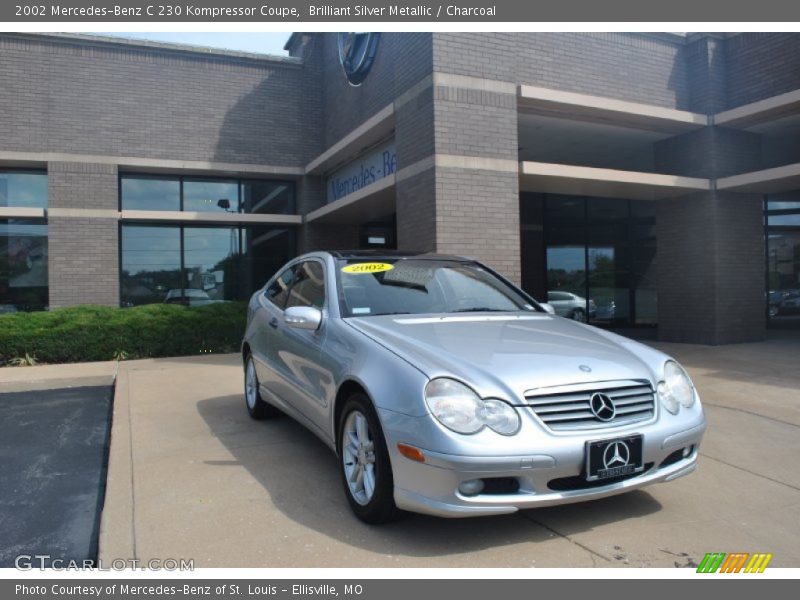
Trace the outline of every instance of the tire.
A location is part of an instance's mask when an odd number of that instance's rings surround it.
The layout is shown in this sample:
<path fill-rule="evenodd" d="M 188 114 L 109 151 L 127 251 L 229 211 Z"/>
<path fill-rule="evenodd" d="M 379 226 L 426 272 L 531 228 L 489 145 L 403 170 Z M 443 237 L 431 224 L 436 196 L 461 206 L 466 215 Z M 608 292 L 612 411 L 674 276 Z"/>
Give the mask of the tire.
<path fill-rule="evenodd" d="M 582 309 L 575 309 L 569 317 L 573 320 L 582 323 L 586 323 L 587 319 L 585 313 Z"/>
<path fill-rule="evenodd" d="M 281 413 L 278 409 L 264 401 L 260 393 L 258 380 L 252 355 L 248 353 L 245 362 L 244 384 L 245 390 L 245 403 L 249 416 L 255 420 L 262 420 L 272 418 Z"/>
<path fill-rule="evenodd" d="M 381 524 L 395 521 L 404 515 L 396 506 L 393 498 L 394 486 L 391 466 L 384 436 L 376 413 L 369 399 L 362 393 L 352 395 L 345 403 L 338 426 L 338 437 L 341 478 L 346 497 L 354 514 L 361 520 L 369 524 Z"/>

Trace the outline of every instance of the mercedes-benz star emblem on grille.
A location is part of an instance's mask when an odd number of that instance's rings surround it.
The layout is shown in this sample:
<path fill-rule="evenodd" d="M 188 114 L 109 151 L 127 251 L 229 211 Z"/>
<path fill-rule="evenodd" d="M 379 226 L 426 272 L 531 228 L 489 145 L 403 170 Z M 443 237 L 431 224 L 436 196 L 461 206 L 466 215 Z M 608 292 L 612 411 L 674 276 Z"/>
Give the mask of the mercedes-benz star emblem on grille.
<path fill-rule="evenodd" d="M 603 455 L 604 468 L 609 469 L 613 467 L 620 467 L 628 465 L 630 457 L 630 450 L 626 443 L 622 441 L 616 441 L 609 444 L 606 448 Z"/>
<path fill-rule="evenodd" d="M 616 415 L 616 409 L 611 399 L 608 395 L 601 393 L 594 393 L 590 399 L 590 407 L 593 414 L 601 421 L 611 421 Z"/>

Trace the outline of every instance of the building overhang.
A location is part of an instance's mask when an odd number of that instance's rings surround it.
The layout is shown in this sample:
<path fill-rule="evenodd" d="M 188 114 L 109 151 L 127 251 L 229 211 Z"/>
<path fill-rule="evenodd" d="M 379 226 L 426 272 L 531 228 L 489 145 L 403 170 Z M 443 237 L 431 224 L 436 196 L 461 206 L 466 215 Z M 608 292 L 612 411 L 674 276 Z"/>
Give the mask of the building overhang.
<path fill-rule="evenodd" d="M 204 224 L 239 225 L 257 225 L 296 226 L 302 224 L 302 216 L 289 214 L 253 214 L 237 213 L 231 214 L 208 212 L 176 211 L 121 210 L 119 214 L 120 220 L 131 222 Z"/>
<path fill-rule="evenodd" d="M 520 85 L 518 89 L 518 106 L 521 111 L 529 111 L 545 115 L 558 116 L 567 119 L 573 119 L 674 134 L 682 133 L 708 126 L 708 117 L 702 114 L 657 106 L 602 97 L 550 89 L 527 85 Z"/>
<path fill-rule="evenodd" d="M 747 130 L 759 133 L 772 133 L 780 135 L 785 130 L 787 122 L 800 120 L 800 90 L 794 90 L 789 92 L 721 112 L 714 115 L 712 122 L 716 125 Z"/>
<path fill-rule="evenodd" d="M 330 171 L 356 157 L 365 150 L 386 139 L 392 134 L 395 125 L 394 106 L 390 104 L 379 111 L 307 164 L 305 168 L 305 174 L 321 175 Z"/>
<path fill-rule="evenodd" d="M 788 165 L 721 178 L 717 180 L 717 189 L 745 193 L 758 193 L 762 194 L 775 193 L 800 189 L 800 162 Z"/>
<path fill-rule="evenodd" d="M 5 218 L 12 219 L 20 218 L 29 219 L 44 219 L 46 216 L 46 209 L 40 208 L 16 207 L 0 207 L 0 218 L 7 219 Z"/>
<path fill-rule="evenodd" d="M 366 222 L 388 216 L 395 212 L 395 200 L 396 174 L 391 174 L 340 199 L 329 203 L 307 214 L 304 220 L 308 223 L 341 224 L 350 224 Z"/>
<path fill-rule="evenodd" d="M 632 199 L 655 200 L 685 195 L 710 189 L 710 181 L 706 179 L 640 172 L 525 161 L 520 164 L 520 191 L 559 194 Z"/>

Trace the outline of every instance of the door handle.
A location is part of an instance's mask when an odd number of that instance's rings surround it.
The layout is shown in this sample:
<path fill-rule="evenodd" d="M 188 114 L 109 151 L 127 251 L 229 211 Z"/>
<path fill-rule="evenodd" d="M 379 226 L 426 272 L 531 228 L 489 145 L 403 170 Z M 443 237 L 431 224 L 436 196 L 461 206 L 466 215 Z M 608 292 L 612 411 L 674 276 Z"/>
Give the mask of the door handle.
<path fill-rule="evenodd" d="M 269 325 L 272 327 L 277 329 L 279 323 L 277 317 L 273 317 L 269 322 Z"/>

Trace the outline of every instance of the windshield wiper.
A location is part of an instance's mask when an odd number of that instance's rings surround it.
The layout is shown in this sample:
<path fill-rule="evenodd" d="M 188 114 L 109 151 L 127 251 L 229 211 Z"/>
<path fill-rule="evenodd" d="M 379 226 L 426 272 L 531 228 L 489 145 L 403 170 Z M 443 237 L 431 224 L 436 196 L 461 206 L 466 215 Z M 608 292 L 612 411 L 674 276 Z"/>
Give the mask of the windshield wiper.
<path fill-rule="evenodd" d="M 390 312 L 374 313 L 370 314 L 360 315 L 358 316 L 379 316 L 396 315 L 413 314 L 407 311 L 396 311 L 394 312 Z"/>
<path fill-rule="evenodd" d="M 469 308 L 463 308 L 454 310 L 449 312 L 459 313 L 464 312 L 511 312 L 504 309 L 493 308 L 485 307 L 473 307 Z"/>

